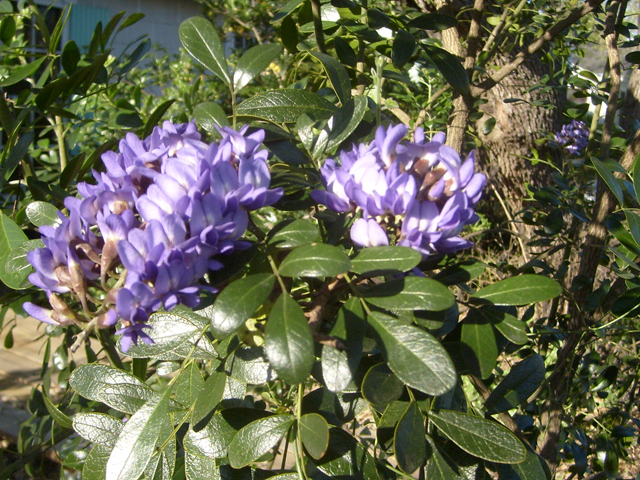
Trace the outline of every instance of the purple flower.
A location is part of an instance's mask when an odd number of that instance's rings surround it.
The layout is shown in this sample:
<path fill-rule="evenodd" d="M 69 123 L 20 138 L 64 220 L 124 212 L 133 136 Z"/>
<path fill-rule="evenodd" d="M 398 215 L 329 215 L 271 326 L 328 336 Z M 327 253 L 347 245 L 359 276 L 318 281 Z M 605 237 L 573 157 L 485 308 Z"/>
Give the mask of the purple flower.
<path fill-rule="evenodd" d="M 570 155 L 580 155 L 583 150 L 587 147 L 589 136 L 589 130 L 585 123 L 574 119 L 571 123 L 562 127 L 561 131 L 555 134 L 555 141 L 567 151 Z"/>
<path fill-rule="evenodd" d="M 270 189 L 271 177 L 267 162 L 268 152 L 261 147 L 265 133 L 259 130 L 249 134 L 247 126 L 238 131 L 228 128 L 221 129 L 222 141 L 208 145 L 202 141 L 194 122 L 178 126 L 166 121 L 162 127 L 156 127 L 150 136 L 143 140 L 130 133 L 119 143 L 119 153 L 107 152 L 102 157 L 106 171 L 93 173 L 96 184 L 80 183 L 77 188 L 82 198 L 68 197 L 65 202 L 70 216 L 60 215 L 60 225 L 41 228 L 45 248 L 32 251 L 27 256 L 37 271 L 29 277 L 33 284 L 47 291 L 54 301 L 53 291 L 81 301 L 85 316 L 98 315 L 98 325 L 105 328 L 116 323 L 115 316 L 120 316 L 123 352 L 139 340 L 152 341 L 145 331 L 149 315 L 161 307 L 168 310 L 181 303 L 194 308 L 199 302 L 201 290 L 216 290 L 200 283 L 207 272 L 223 267 L 219 259 L 247 246 L 241 239 L 249 224 L 248 212 L 275 203 L 283 194 L 283 188 Z M 26 303 L 28 313 L 45 322 L 65 325 L 72 321 L 55 307 L 53 311 Z M 103 289 L 105 301 L 100 302 L 88 294 L 88 287 Z M 88 301 L 96 302 L 97 308 L 89 308 Z"/>
<path fill-rule="evenodd" d="M 362 212 L 362 218 L 356 221 L 351 230 L 351 240 L 358 246 L 389 245 L 389 237 L 384 229 L 391 228 L 394 237 L 401 231 L 395 243 L 414 248 L 426 256 L 436 252 L 449 253 L 471 246 L 471 242 L 458 237 L 464 226 L 478 220 L 473 208 L 479 200 L 487 178 L 481 173 L 475 173 L 475 157 L 473 151 L 463 163 L 457 151 L 444 144 L 445 134 L 437 134 L 428 142 L 422 129 L 417 129 L 412 142 L 403 142 L 406 126 L 378 127 L 373 143 L 356 145 L 349 151 L 340 153 L 340 164 L 329 158 L 320 169 L 325 190 L 314 190 L 311 195 L 318 202 L 337 212 Z"/>

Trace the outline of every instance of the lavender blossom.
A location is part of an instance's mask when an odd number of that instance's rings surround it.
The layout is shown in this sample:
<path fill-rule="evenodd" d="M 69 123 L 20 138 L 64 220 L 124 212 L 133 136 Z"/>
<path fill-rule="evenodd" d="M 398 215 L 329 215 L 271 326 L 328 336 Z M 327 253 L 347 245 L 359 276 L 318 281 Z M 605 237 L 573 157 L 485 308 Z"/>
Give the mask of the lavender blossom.
<path fill-rule="evenodd" d="M 349 151 L 340 153 L 340 164 L 329 158 L 320 170 L 325 190 L 315 190 L 311 195 L 318 202 L 337 212 L 361 212 L 363 216 L 352 225 L 351 238 L 356 245 L 365 247 L 389 244 L 388 229 L 399 245 L 412 247 L 426 256 L 435 253 L 450 253 L 473 245 L 459 236 L 464 226 L 476 222 L 478 218 L 474 212 L 474 206 L 479 201 L 486 179 L 482 173 L 475 173 L 475 157 L 473 151 L 463 163 L 457 152 L 444 144 L 445 136 L 440 133 L 427 142 L 422 129 L 417 129 L 413 142 L 401 142 L 407 131 L 404 125 L 379 127 L 372 142 L 355 146 Z"/>
<path fill-rule="evenodd" d="M 583 150 L 587 147 L 589 136 L 589 130 L 585 123 L 574 119 L 571 123 L 562 127 L 561 131 L 555 134 L 555 141 L 567 151 L 570 155 L 580 155 Z"/>
<path fill-rule="evenodd" d="M 221 268 L 223 257 L 247 246 L 241 239 L 248 225 L 248 212 L 274 203 L 283 195 L 283 189 L 269 189 L 271 178 L 267 163 L 268 152 L 261 148 L 264 131 L 248 134 L 248 126 L 238 131 L 228 128 L 221 129 L 222 141 L 209 144 L 202 142 L 194 122 L 178 126 L 166 121 L 161 128 L 157 127 L 149 137 L 143 140 L 130 133 L 119 143 L 119 153 L 107 152 L 102 156 L 106 172 L 93 172 L 96 184 L 80 183 L 77 188 L 82 198 L 66 198 L 69 217 L 61 216 L 58 227 L 41 227 L 45 248 L 34 250 L 27 255 L 37 271 L 29 277 L 33 284 L 47 291 L 54 309 L 50 310 L 31 304 L 24 304 L 27 312 L 44 322 L 62 325 L 88 321 L 97 314 L 99 327 L 114 326 L 119 315 L 122 327 L 115 333 L 122 334 L 121 348 L 125 351 L 140 339 L 145 342 L 152 341 L 147 333 L 149 315 L 163 306 L 168 311 L 180 303 L 190 307 L 198 306 L 200 290 L 215 290 L 212 286 L 201 285 L 201 279 L 209 272 Z M 78 314 L 60 311 L 58 293 L 81 301 L 83 312 Z M 106 301 L 98 304 L 95 315 L 87 302 L 89 286 L 104 289 Z"/>

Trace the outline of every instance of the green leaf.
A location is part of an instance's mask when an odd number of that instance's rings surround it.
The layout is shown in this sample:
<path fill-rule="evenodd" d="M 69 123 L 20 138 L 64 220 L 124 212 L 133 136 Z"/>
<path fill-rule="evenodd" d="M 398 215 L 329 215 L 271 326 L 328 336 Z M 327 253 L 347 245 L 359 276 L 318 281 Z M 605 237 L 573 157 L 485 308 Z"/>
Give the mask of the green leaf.
<path fill-rule="evenodd" d="M 279 32 L 279 36 L 283 45 L 289 53 L 295 55 L 298 51 L 297 45 L 299 42 L 299 38 L 298 31 L 296 23 L 293 19 L 289 17 L 285 17 L 282 22 Z"/>
<path fill-rule="evenodd" d="M 227 375 L 223 372 L 214 371 L 207 379 L 201 389 L 197 397 L 191 420 L 193 425 L 197 425 L 199 422 L 210 414 L 222 400 L 225 389 Z"/>
<path fill-rule="evenodd" d="M 431 454 L 426 464 L 425 471 L 425 478 L 432 480 L 463 480 L 467 478 L 466 476 L 462 476 L 456 471 L 457 469 L 453 462 L 448 461 L 432 439 L 428 436 L 426 436 L 431 452 Z"/>
<path fill-rule="evenodd" d="M 125 480 L 136 479 L 143 473 L 153 454 L 156 449 L 156 444 L 161 430 L 163 418 L 167 415 L 167 410 L 171 389 L 168 389 L 163 395 L 153 398 L 135 413 L 126 423 L 120 434 L 109 459 L 106 470 L 106 480 Z"/>
<path fill-rule="evenodd" d="M 61 59 L 61 63 L 63 68 L 65 72 L 68 76 L 72 75 L 77 69 L 78 63 L 81 57 L 80 51 L 75 41 L 71 40 L 65 44 L 62 52 Z"/>
<path fill-rule="evenodd" d="M 229 461 L 231 466 L 237 469 L 248 465 L 256 460 L 273 448 L 287 431 L 294 421 L 293 415 L 275 415 L 270 417 L 259 419 L 251 423 L 239 430 L 233 439 L 229 447 Z"/>
<path fill-rule="evenodd" d="M 172 478 L 176 462 L 176 439 L 173 431 L 172 416 L 166 415 L 160 418 L 161 424 L 160 431 L 156 441 L 155 450 L 154 454 L 146 467 L 144 472 L 145 478 L 153 479 L 157 478 L 170 479 Z"/>
<path fill-rule="evenodd" d="M 371 312 L 367 319 L 379 336 L 382 344 L 378 346 L 383 348 L 389 366 L 396 376 L 407 385 L 430 395 L 440 395 L 445 393 L 456 385 L 456 374 L 452 361 L 444 348 L 434 337 L 417 327 L 405 324 L 393 317 L 377 312 Z"/>
<path fill-rule="evenodd" d="M 41 227 L 44 225 L 56 225 L 61 222 L 58 213 L 61 211 L 49 203 L 45 202 L 31 202 L 25 210 L 28 220 L 37 227 Z"/>
<path fill-rule="evenodd" d="M 397 31 L 397 33 L 393 41 L 391 56 L 393 64 L 396 68 L 401 68 L 411 59 L 416 47 L 416 42 L 414 36 L 410 33 L 404 30 Z"/>
<path fill-rule="evenodd" d="M 477 309 L 471 308 L 468 313 L 462 324 L 461 341 L 470 347 L 475 356 L 475 359 L 467 359 L 467 365 L 478 368 L 473 368 L 475 374 L 484 379 L 490 376 L 496 364 L 498 353 L 498 349 L 493 329 L 486 317 L 479 313 Z M 472 361 L 476 360 L 477 364 Z"/>
<path fill-rule="evenodd" d="M 11 74 L 5 79 L 0 81 L 0 87 L 5 87 L 13 85 L 35 74 L 41 66 L 47 57 L 41 57 L 31 63 L 14 68 Z"/>
<path fill-rule="evenodd" d="M 315 358 L 313 338 L 305 316 L 299 304 L 285 292 L 279 298 L 274 305 L 269 316 L 265 331 L 265 350 L 270 363 L 280 378 L 290 384 L 296 384 L 304 382 L 310 373 Z"/>
<path fill-rule="evenodd" d="M 214 459 L 194 454 L 185 449 L 184 458 L 186 480 L 221 480 L 220 472 L 216 460 Z"/>
<path fill-rule="evenodd" d="M 374 405 L 384 405 L 399 399 L 404 392 L 404 383 L 395 376 L 386 363 L 380 363 L 370 368 L 363 379 L 361 388 L 362 394 L 367 401 Z"/>
<path fill-rule="evenodd" d="M 384 309 L 397 310 L 427 310 L 438 311 L 445 310 L 451 307 L 455 301 L 453 295 L 446 286 L 435 280 L 429 278 L 413 276 L 408 276 L 376 285 L 364 291 L 363 296 L 367 302 Z"/>
<path fill-rule="evenodd" d="M 484 135 L 488 135 L 494 130 L 496 123 L 496 119 L 493 117 L 489 117 L 483 124 L 482 130 Z"/>
<path fill-rule="evenodd" d="M 405 272 L 413 268 L 419 264 L 422 258 L 420 253 L 411 248 L 398 246 L 381 246 L 361 249 L 351 261 L 352 268 L 351 269 L 354 273 L 361 274 L 379 275 L 383 273 L 396 272 Z"/>
<path fill-rule="evenodd" d="M 559 283 L 550 278 L 539 275 L 528 274 L 513 277 L 497 282 L 482 289 L 473 294 L 471 297 L 486 300 L 496 305 L 524 305 L 549 300 L 558 296 L 562 293 L 562 288 Z"/>
<path fill-rule="evenodd" d="M 216 338 L 223 339 L 232 334 L 246 322 L 267 299 L 271 293 L 276 279 L 273 274 L 257 274 L 245 277 L 235 281 L 228 285 L 217 297 L 211 313 L 211 326 L 212 332 Z"/>
<path fill-rule="evenodd" d="M 632 169 L 633 175 L 633 182 L 634 190 L 636 195 L 636 199 L 640 200 L 640 157 L 636 157 L 635 161 L 634 161 Z"/>
<path fill-rule="evenodd" d="M 246 51 L 238 61 L 234 74 L 233 79 L 234 88 L 236 92 L 245 86 L 258 75 L 266 69 L 275 58 L 282 53 L 282 47 L 278 44 L 259 44 Z"/>
<path fill-rule="evenodd" d="M 110 406 L 126 413 L 133 414 L 143 405 L 154 396 L 153 390 L 142 382 L 136 377 L 128 373 L 106 365 L 98 364 L 86 364 L 78 367 L 74 370 L 69 379 L 70 386 L 84 397 L 88 399 L 105 403 Z"/>
<path fill-rule="evenodd" d="M 27 237 L 17 224 L 4 214 L 0 213 L 0 252 L 5 253 L 17 247 L 29 239 Z"/>
<path fill-rule="evenodd" d="M 349 257 L 340 248 L 323 243 L 319 244 L 308 245 L 297 248 L 287 255 L 279 267 L 279 273 L 284 276 L 291 277 L 316 277 L 335 276 L 349 271 L 351 267 L 351 263 Z"/>
<path fill-rule="evenodd" d="M 153 131 L 154 127 L 157 126 L 162 118 L 172 105 L 175 101 L 175 99 L 171 99 L 164 102 L 154 109 L 145 123 L 143 131 L 142 137 L 146 137 L 150 135 Z"/>
<path fill-rule="evenodd" d="M 509 465 L 497 465 L 496 469 L 499 474 L 499 479 L 512 480 L 547 480 L 547 475 L 545 472 L 545 466 L 543 466 L 544 459 L 534 452 L 527 450 L 527 457 L 525 461 L 517 464 Z"/>
<path fill-rule="evenodd" d="M 329 446 L 327 452 L 321 460 L 313 460 L 313 463 L 326 475 L 332 478 L 353 478 L 371 480 L 376 480 L 379 478 L 375 462 L 365 447 L 348 433 L 340 428 L 330 428 L 330 433 Z"/>
<path fill-rule="evenodd" d="M 264 93 L 252 97 L 242 102 L 237 108 L 237 114 L 256 117 L 265 119 L 275 123 L 293 123 L 303 114 L 311 114 L 318 118 L 328 118 L 334 113 L 335 109 L 334 105 L 316 93 L 310 92 L 304 90 L 284 89 Z"/>
<path fill-rule="evenodd" d="M 73 429 L 82 437 L 87 441 L 108 447 L 113 448 L 125 424 L 119 419 L 103 413 L 79 413 L 74 416 L 73 421 Z"/>
<path fill-rule="evenodd" d="M 43 397 L 46 408 L 54 421 L 62 427 L 66 429 L 71 429 L 73 425 L 72 420 L 65 414 L 59 410 L 57 406 L 53 404 L 50 398 L 45 394 Z"/>
<path fill-rule="evenodd" d="M 181 372 L 175 383 L 175 387 L 176 394 L 175 398 L 176 402 L 186 407 L 190 407 L 196 400 L 205 383 L 198 367 L 195 363 L 191 363 L 188 367 Z"/>
<path fill-rule="evenodd" d="M 352 67 L 356 67 L 357 61 L 357 56 L 355 52 L 348 42 L 341 38 L 343 37 L 336 36 L 334 39 L 334 46 L 336 50 L 336 53 L 342 64 L 351 66 Z"/>
<path fill-rule="evenodd" d="M 218 356 L 208 337 L 202 335 L 210 323 L 210 320 L 184 307 L 176 307 L 168 313 L 156 313 L 151 316 L 148 324 L 153 327 L 148 333 L 155 343 L 149 345 L 143 342 L 131 346 L 126 354 L 133 358 L 148 358 L 152 357 L 162 360 L 180 360 L 188 356 L 193 359 L 210 360 L 217 359 Z"/>
<path fill-rule="evenodd" d="M 267 239 L 267 244 L 282 249 L 289 249 L 305 245 L 316 242 L 320 240 L 320 233 L 317 225 L 306 220 L 300 219 L 295 220 L 286 220 L 279 223 L 269 232 Z"/>
<path fill-rule="evenodd" d="M 312 56 L 319 60 L 323 66 L 334 90 L 341 104 L 344 105 L 351 99 L 351 82 L 348 73 L 341 63 L 331 56 L 318 52 L 310 52 Z"/>
<path fill-rule="evenodd" d="M 306 450 L 314 459 L 318 460 L 323 457 L 327 450 L 329 441 L 329 428 L 326 420 L 320 415 L 316 413 L 312 413 L 301 416 L 299 429 L 302 442 Z"/>
<path fill-rule="evenodd" d="M 425 420 L 418 406 L 415 402 L 411 402 L 396 427 L 394 437 L 394 450 L 399 468 L 408 474 L 414 473 L 425 461 L 427 456 L 427 445 L 425 435 Z"/>
<path fill-rule="evenodd" d="M 5 45 L 10 45 L 16 33 L 17 29 L 15 20 L 13 16 L 5 16 L 2 20 L 0 24 L 0 39 Z"/>
<path fill-rule="evenodd" d="M 142 13 L 133 13 L 125 19 L 118 29 L 117 32 L 119 32 L 133 25 L 145 17 L 146 16 Z"/>
<path fill-rule="evenodd" d="M 467 95 L 470 90 L 469 79 L 466 71 L 460 61 L 456 56 L 441 48 L 427 44 L 423 44 L 422 46 L 428 59 L 433 63 L 447 81 L 456 91 L 462 95 Z"/>
<path fill-rule="evenodd" d="M 183 22 L 179 28 L 179 35 L 182 45 L 189 54 L 221 79 L 228 85 L 232 83 L 222 44 L 214 27 L 209 20 L 202 17 L 191 17 Z"/>
<path fill-rule="evenodd" d="M 476 310 L 478 314 L 485 317 L 487 321 L 491 323 L 506 339 L 517 345 L 523 345 L 527 343 L 528 339 L 526 331 L 526 323 L 513 316 L 496 308 L 482 307 Z"/>
<path fill-rule="evenodd" d="M 414 18 L 406 24 L 406 28 L 416 28 L 435 31 L 440 31 L 455 27 L 457 26 L 458 22 L 455 17 L 443 14 L 433 13 L 429 13 Z"/>
<path fill-rule="evenodd" d="M 232 377 L 246 384 L 260 385 L 276 379 L 277 377 L 276 373 L 271 367 L 265 355 L 264 349 L 260 347 L 237 348 L 226 363 L 227 373 Z"/>
<path fill-rule="evenodd" d="M 625 55 L 625 60 L 630 63 L 633 64 L 640 64 L 640 51 L 634 51 Z"/>
<path fill-rule="evenodd" d="M 326 123 L 326 125 L 319 134 L 314 149 L 314 156 L 319 157 L 326 151 L 330 151 L 341 144 L 345 140 L 353 133 L 363 119 L 367 109 L 367 100 L 365 96 L 360 95 L 350 99 L 340 108 L 333 115 Z"/>
<path fill-rule="evenodd" d="M 614 172 L 611 170 L 607 164 L 597 159 L 596 157 L 592 156 L 590 159 L 594 165 L 598 173 L 604 180 L 611 190 L 616 197 L 619 203 L 622 205 L 624 200 L 624 196 L 623 189 L 621 185 L 619 180 L 614 176 Z"/>
<path fill-rule="evenodd" d="M 640 247 L 632 236 L 615 216 L 610 215 L 605 218 L 605 227 L 619 242 L 631 252 L 640 257 Z"/>
<path fill-rule="evenodd" d="M 214 102 L 204 102 L 197 105 L 194 109 L 194 116 L 199 126 L 200 126 L 210 133 L 218 133 L 217 126 L 222 127 L 229 126 L 227 116 L 221 106 Z"/>
<path fill-rule="evenodd" d="M 106 476 L 106 466 L 112 450 L 110 447 L 98 444 L 94 446 L 85 461 L 82 470 L 82 480 L 104 480 Z"/>
<path fill-rule="evenodd" d="M 0 279 L 9 287 L 16 290 L 28 287 L 30 284 L 27 279 L 32 270 L 32 266 L 27 258 L 27 254 L 33 250 L 44 247 L 44 243 L 39 239 L 34 240 L 27 240 L 6 254 L 0 257 Z"/>
<path fill-rule="evenodd" d="M 184 448 L 191 453 L 213 459 L 223 457 L 227 455 L 229 446 L 239 428 L 234 428 L 230 425 L 222 414 L 215 414 L 203 429 L 196 431 L 192 423 L 184 438 Z"/>
<path fill-rule="evenodd" d="M 634 212 L 629 210 L 625 210 L 625 216 L 631 233 L 636 244 L 640 245 L 640 216 Z"/>
<path fill-rule="evenodd" d="M 432 410 L 428 414 L 429 418 L 442 433 L 461 448 L 470 454 L 491 462 L 502 463 L 518 463 L 526 460 L 526 450 L 518 438 L 510 431 L 498 423 L 468 414 L 454 411 L 442 410 L 437 412 Z"/>
<path fill-rule="evenodd" d="M 327 389 L 333 392 L 340 392 L 346 389 L 354 377 L 362 355 L 364 335 L 366 324 L 364 318 L 364 310 L 358 298 L 352 296 L 344 304 L 338 313 L 336 321 L 331 331 L 331 335 L 341 339 L 347 348 L 343 350 L 329 345 L 323 345 L 321 362 L 323 379 Z"/>
<path fill-rule="evenodd" d="M 492 415 L 498 413 L 507 411 L 523 403 L 537 390 L 544 380 L 545 374 L 545 368 L 544 359 L 539 355 L 535 354 L 526 358 L 513 367 L 505 378 L 493 390 L 485 402 L 485 406 L 487 413 Z"/>
<path fill-rule="evenodd" d="M 24 158 L 27 153 L 30 146 L 34 139 L 34 131 L 28 131 L 19 139 L 14 147 L 10 150 L 8 155 L 0 168 L 0 188 L 2 188 L 9 180 L 22 159 Z"/>

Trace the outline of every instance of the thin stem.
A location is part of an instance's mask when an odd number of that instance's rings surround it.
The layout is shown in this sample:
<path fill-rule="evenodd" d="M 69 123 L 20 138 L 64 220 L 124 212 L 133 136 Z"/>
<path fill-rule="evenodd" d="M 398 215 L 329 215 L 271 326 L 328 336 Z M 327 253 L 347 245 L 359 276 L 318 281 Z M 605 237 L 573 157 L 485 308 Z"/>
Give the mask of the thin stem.
<path fill-rule="evenodd" d="M 296 440 L 294 444 L 296 459 L 296 465 L 299 477 L 300 480 L 308 480 L 304 463 L 304 457 L 302 456 L 303 450 L 302 441 L 300 431 L 300 421 L 302 414 L 302 401 L 304 394 L 304 384 L 298 384 L 298 392 L 296 400 Z"/>
<path fill-rule="evenodd" d="M 121 358 L 114 345 L 111 337 L 107 331 L 103 330 L 98 330 L 98 337 L 102 346 L 104 349 L 111 363 L 114 367 L 124 371 L 124 365 Z"/>
<path fill-rule="evenodd" d="M 60 159 L 60 168 L 62 172 L 66 168 L 68 161 L 64 132 L 64 128 L 63 124 L 62 117 L 58 116 L 55 116 L 54 130 L 58 144 L 59 155 Z"/>
<path fill-rule="evenodd" d="M 322 26 L 321 9 L 320 0 L 311 0 L 311 4 L 314 26 L 314 28 L 318 49 L 321 53 L 326 54 L 326 49 L 324 39 L 323 27 Z"/>

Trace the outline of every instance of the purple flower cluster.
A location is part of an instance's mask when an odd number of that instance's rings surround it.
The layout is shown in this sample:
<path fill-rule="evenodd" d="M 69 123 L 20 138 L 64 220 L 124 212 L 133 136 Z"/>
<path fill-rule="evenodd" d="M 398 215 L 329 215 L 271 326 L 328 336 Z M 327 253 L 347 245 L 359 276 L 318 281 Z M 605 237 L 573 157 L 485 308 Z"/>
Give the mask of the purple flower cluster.
<path fill-rule="evenodd" d="M 580 155 L 583 150 L 587 147 L 589 135 L 589 130 L 585 123 L 574 119 L 571 123 L 562 127 L 561 131 L 555 134 L 555 141 L 567 151 L 570 155 Z"/>
<path fill-rule="evenodd" d="M 96 184 L 80 183 L 77 188 L 82 198 L 68 197 L 65 202 L 70 216 L 60 215 L 60 225 L 41 228 L 45 247 L 28 253 L 28 259 L 36 270 L 30 277 L 30 281 L 47 292 L 53 311 L 26 302 L 24 307 L 27 313 L 47 323 L 66 325 L 93 317 L 99 326 L 111 326 L 121 319 L 122 349 L 126 350 L 140 338 L 147 343 L 151 341 L 144 331 L 150 314 L 162 307 L 168 310 L 181 303 L 189 307 L 198 305 L 200 289 L 213 288 L 198 284 L 207 272 L 221 268 L 220 259 L 249 244 L 240 240 L 248 225 L 248 212 L 276 202 L 283 194 L 282 189 L 269 189 L 270 175 L 267 163 L 268 152 L 260 147 L 265 136 L 262 130 L 247 134 L 248 126 L 238 132 L 229 128 L 221 129 L 222 141 L 208 144 L 201 141 L 194 122 L 178 126 L 166 121 L 162 128 L 156 127 L 151 135 L 143 141 L 130 132 L 119 144 L 120 153 L 107 152 L 102 157 L 107 172 L 94 172 Z M 82 304 L 85 316 L 72 312 L 59 294 L 73 294 Z M 89 295 L 89 286 L 102 289 L 105 299 L 98 302 Z M 93 313 L 87 299 L 100 305 Z"/>
<path fill-rule="evenodd" d="M 339 164 L 333 159 L 326 160 L 321 170 L 322 180 L 326 190 L 315 190 L 311 196 L 318 202 L 337 212 L 362 211 L 362 216 L 351 227 L 351 240 L 362 247 L 390 245 L 389 232 L 395 239 L 395 244 L 414 248 L 425 256 L 435 253 L 450 253 L 473 245 L 459 236 L 464 226 L 476 222 L 478 218 L 474 211 L 475 204 L 479 201 L 486 178 L 482 173 L 474 173 L 475 163 L 473 151 L 463 163 L 457 151 L 443 144 L 446 136 L 441 133 L 435 135 L 431 141 L 427 141 L 422 129 L 416 129 L 413 142 L 400 142 L 408 131 L 404 125 L 379 127 L 372 143 L 355 145 L 351 151 L 341 151 Z"/>

